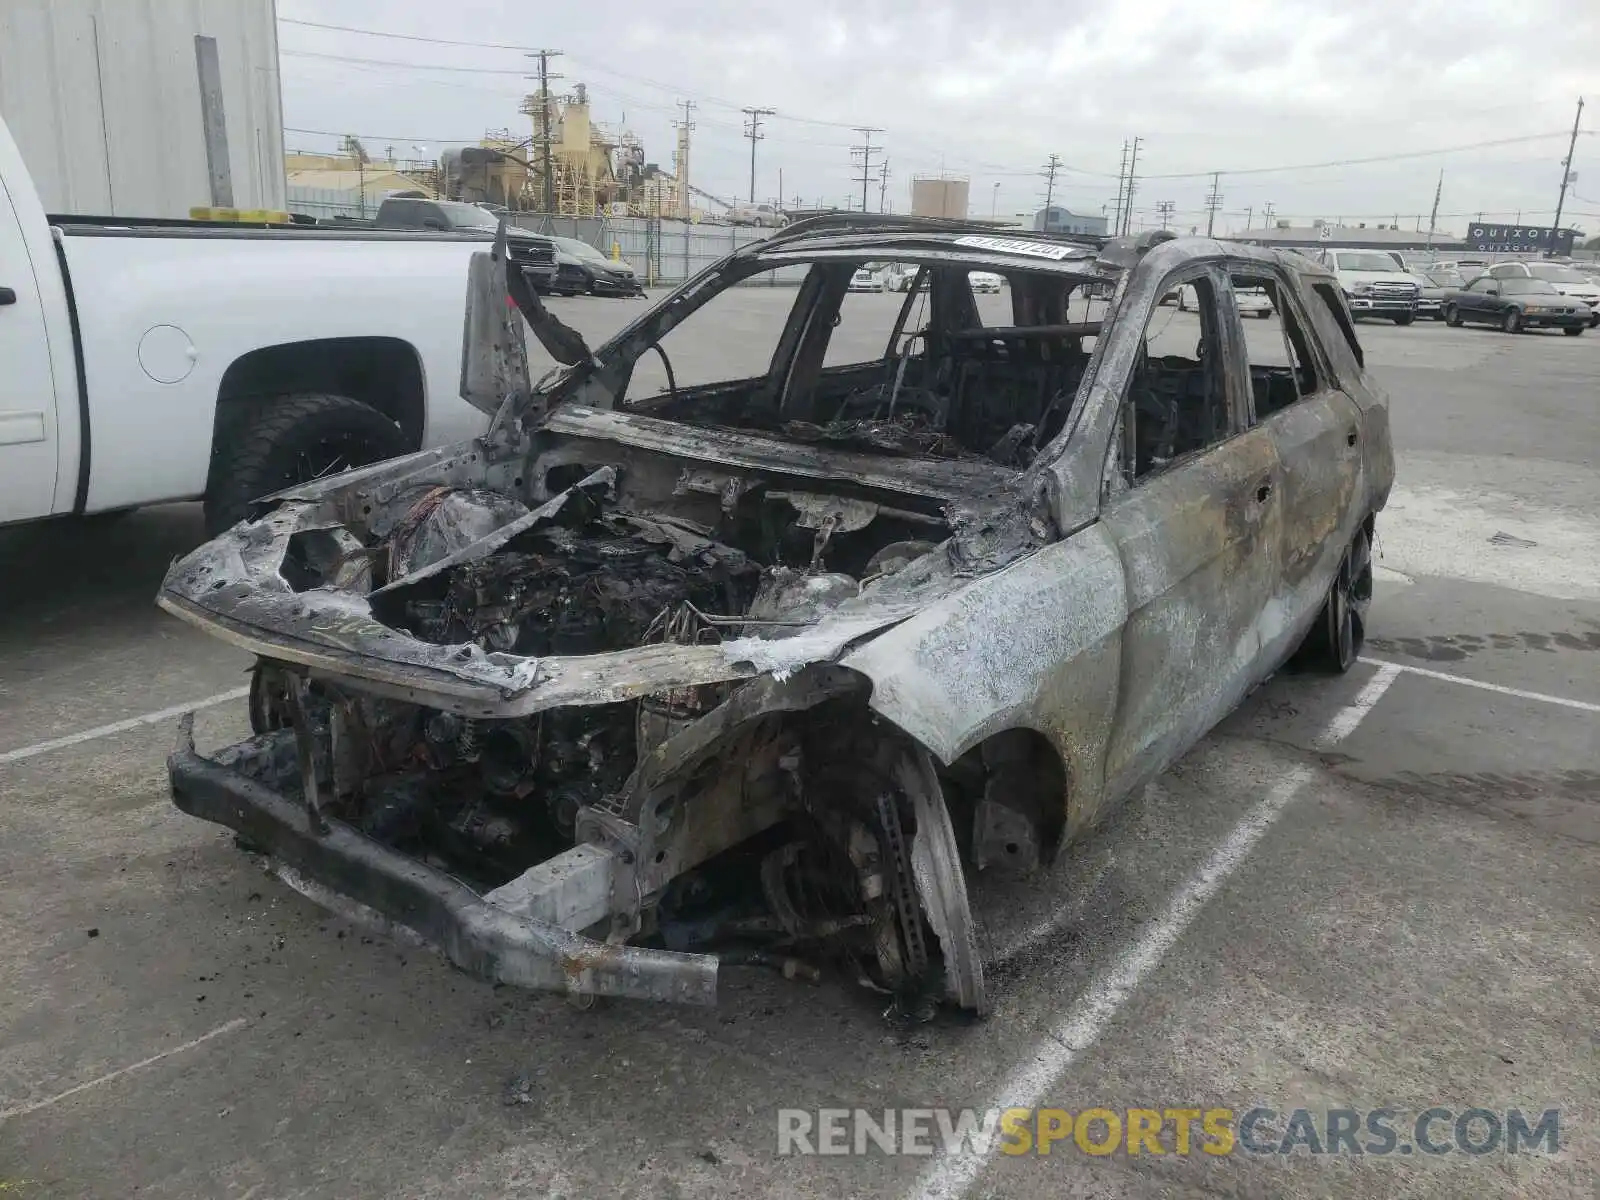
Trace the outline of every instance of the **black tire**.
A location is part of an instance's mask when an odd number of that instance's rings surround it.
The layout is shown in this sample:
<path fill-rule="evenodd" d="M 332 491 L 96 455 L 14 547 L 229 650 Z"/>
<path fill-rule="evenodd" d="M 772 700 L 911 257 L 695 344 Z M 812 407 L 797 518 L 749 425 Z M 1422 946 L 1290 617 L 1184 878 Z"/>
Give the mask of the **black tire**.
<path fill-rule="evenodd" d="M 1408 313 L 1395 315 L 1391 318 L 1396 326 L 1407 326 L 1413 323 L 1414 318 L 1414 314 Z"/>
<path fill-rule="evenodd" d="M 1577 326 L 1575 327 L 1566 327 L 1562 330 L 1566 336 L 1578 336 L 1584 333 L 1587 327 L 1582 326 Z"/>
<path fill-rule="evenodd" d="M 1520 311 L 1512 307 L 1506 311 L 1501 323 L 1503 331 L 1510 334 L 1517 334 L 1523 331 Z"/>
<path fill-rule="evenodd" d="M 250 504 L 259 497 L 335 472 L 404 454 L 414 448 L 397 424 L 372 407 L 347 396 L 306 392 L 253 401 L 250 413 L 227 425 L 214 452 L 211 479 L 204 503 L 207 536 L 214 536 L 245 518 Z"/>
<path fill-rule="evenodd" d="M 1442 316 L 1447 326 L 1458 328 L 1462 326 L 1463 322 L 1461 315 L 1456 306 L 1452 305 L 1445 305 L 1442 311 Z"/>
<path fill-rule="evenodd" d="M 1334 581 L 1315 622 L 1295 656 L 1298 661 L 1314 669 L 1334 674 L 1344 674 L 1355 664 L 1364 645 L 1366 623 L 1373 592 L 1373 578 L 1370 541 L 1364 526 L 1359 531 L 1341 559 Z"/>

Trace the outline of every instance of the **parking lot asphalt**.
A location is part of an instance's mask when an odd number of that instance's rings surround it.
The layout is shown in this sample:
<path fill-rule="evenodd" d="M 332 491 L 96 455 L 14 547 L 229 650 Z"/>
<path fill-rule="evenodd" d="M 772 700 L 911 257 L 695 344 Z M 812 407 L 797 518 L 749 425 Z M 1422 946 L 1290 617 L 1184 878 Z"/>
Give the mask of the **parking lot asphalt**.
<path fill-rule="evenodd" d="M 601 1002 L 588 1010 L 462 977 L 428 952 L 377 937 L 320 910 L 234 849 L 230 836 L 171 807 L 163 771 L 178 708 L 198 702 L 202 749 L 242 736 L 244 657 L 166 617 L 151 602 L 166 562 L 202 537 L 195 505 L 163 506 L 111 523 L 0 530 L 0 1129 L 0 1191 L 9 1196 L 340 1197 L 1059 1196 L 1585 1196 L 1600 1184 L 1600 419 L 1600 339 L 1360 324 L 1373 372 L 1391 393 L 1399 482 L 1379 527 L 1380 566 L 1366 661 L 1339 680 L 1285 673 L 1268 683 L 1172 770 L 1062 857 L 1031 899 L 1039 920 L 997 982 L 993 1015 L 899 1029 L 848 980 L 806 984 L 728 968 L 715 1011 Z M 1556 1154 L 1274 1155 L 1089 1154 L 1064 1141 L 1047 1155 L 778 1156 L 778 1109 L 1015 1106 L 1274 1109 L 1273 1141 L 1294 1108 L 1562 1110 Z M 680 329 L 675 363 L 714 365 L 724 339 L 780 321 L 790 293 L 750 289 L 711 334 Z M 557 310 L 596 340 L 641 311 L 637 303 L 575 299 Z M 881 347 L 898 297 L 854 296 L 862 347 Z"/>

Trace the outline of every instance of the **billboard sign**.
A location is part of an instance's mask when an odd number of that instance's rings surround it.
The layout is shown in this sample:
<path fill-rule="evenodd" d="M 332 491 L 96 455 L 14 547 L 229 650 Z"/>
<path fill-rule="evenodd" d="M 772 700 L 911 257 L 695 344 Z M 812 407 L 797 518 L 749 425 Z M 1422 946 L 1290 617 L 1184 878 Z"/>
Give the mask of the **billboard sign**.
<path fill-rule="evenodd" d="M 1508 253 L 1543 252 L 1570 256 L 1577 232 L 1570 229 L 1554 230 L 1550 227 L 1472 223 L 1469 228 L 1466 239 L 1466 249 L 1479 252 Z"/>

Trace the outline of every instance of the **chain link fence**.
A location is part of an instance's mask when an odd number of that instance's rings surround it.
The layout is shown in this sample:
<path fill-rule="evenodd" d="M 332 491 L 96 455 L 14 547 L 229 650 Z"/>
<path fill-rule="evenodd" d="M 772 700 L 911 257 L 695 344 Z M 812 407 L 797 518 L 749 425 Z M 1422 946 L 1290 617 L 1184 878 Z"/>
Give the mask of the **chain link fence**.
<path fill-rule="evenodd" d="M 583 241 L 609 256 L 624 259 L 649 286 L 671 286 L 685 281 L 740 247 L 764 240 L 772 230 L 746 226 L 697 224 L 668 219 L 620 217 L 570 217 L 535 214 L 511 214 L 511 223 L 531 232 Z M 798 286 L 805 274 L 805 266 L 793 266 L 762 273 L 748 281 L 751 286 Z"/>

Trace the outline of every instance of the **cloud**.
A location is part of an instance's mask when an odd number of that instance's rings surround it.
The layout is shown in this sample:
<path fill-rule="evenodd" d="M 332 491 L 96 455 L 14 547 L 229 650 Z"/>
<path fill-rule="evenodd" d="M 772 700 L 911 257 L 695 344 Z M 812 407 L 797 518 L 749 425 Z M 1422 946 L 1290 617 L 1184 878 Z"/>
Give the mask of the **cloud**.
<path fill-rule="evenodd" d="M 1467 0 L 1345 3 L 1016 0 L 1000 7 L 971 0 L 595 0 L 560 7 L 515 0 L 458 0 L 443 11 L 435 0 L 278 0 L 281 17 L 450 39 L 560 48 L 563 84 L 586 83 L 597 120 L 626 124 L 644 139 L 649 159 L 670 164 L 678 100 L 695 99 L 695 181 L 716 194 L 744 195 L 750 162 L 739 105 L 773 107 L 757 152 L 757 196 L 787 195 L 838 203 L 859 191 L 849 147 L 862 139 L 852 126 L 875 126 L 891 173 L 888 198 L 904 207 L 912 174 L 945 170 L 970 175 L 975 205 L 992 197 L 1001 213 L 1032 210 L 1043 195 L 1038 167 L 1054 152 L 1071 168 L 1058 177 L 1057 199 L 1086 212 L 1112 202 L 1123 140 L 1141 136 L 1136 211 L 1148 218 L 1160 199 L 1176 204 L 1180 223 L 1198 221 L 1212 171 L 1223 171 L 1224 225 L 1238 227 L 1270 201 L 1280 216 L 1425 221 L 1439 171 L 1445 171 L 1445 228 L 1479 212 L 1549 219 L 1576 96 L 1592 74 L 1591 47 L 1600 44 L 1600 14 L 1592 4 L 1566 2 L 1516 7 Z M 467 141 L 492 128 L 528 129 L 517 105 L 529 64 L 518 52 L 393 40 L 281 25 L 285 122 L 291 127 Z M 1250 174 L 1229 172 L 1397 154 L 1539 135 L 1539 139 L 1386 163 Z M 298 51 L 484 70 L 414 71 L 296 56 Z M 1600 177 L 1600 137 L 1581 137 L 1574 167 Z M 327 145 L 331 140 L 290 133 L 290 144 Z"/>

